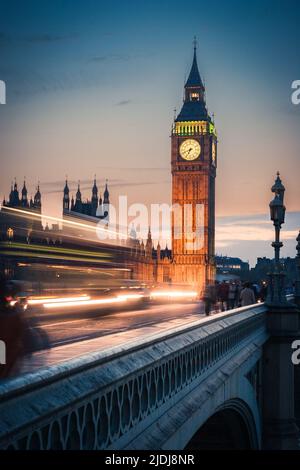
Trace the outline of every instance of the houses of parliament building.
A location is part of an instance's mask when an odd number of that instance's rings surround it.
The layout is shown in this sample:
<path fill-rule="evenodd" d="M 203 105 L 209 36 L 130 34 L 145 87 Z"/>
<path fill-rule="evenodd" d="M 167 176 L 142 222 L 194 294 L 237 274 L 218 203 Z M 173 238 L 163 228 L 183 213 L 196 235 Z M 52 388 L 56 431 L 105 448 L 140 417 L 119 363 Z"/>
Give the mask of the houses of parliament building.
<path fill-rule="evenodd" d="M 205 98 L 205 88 L 198 69 L 196 50 L 194 45 L 193 61 L 184 89 L 184 98 L 181 110 L 175 119 L 172 127 L 171 142 L 172 204 L 179 209 L 178 215 L 181 222 L 179 230 L 173 213 L 172 224 L 172 251 L 167 248 L 161 249 L 159 243 L 154 249 L 150 228 L 146 242 L 138 240 L 133 227 L 124 247 L 133 278 L 145 281 L 165 282 L 177 284 L 188 284 L 202 291 L 205 285 L 213 280 L 215 276 L 215 182 L 217 162 L 217 137 L 214 123 L 207 110 Z M 64 230 L 59 229 L 58 224 L 50 230 L 48 226 L 43 228 L 40 217 L 29 219 L 25 216 L 27 211 L 41 216 L 41 193 L 38 185 L 34 198 L 28 201 L 25 181 L 20 196 L 16 181 L 7 199 L 3 201 L 0 217 L 0 225 L 1 239 L 23 236 L 28 239 L 46 239 L 61 243 Z M 75 197 L 70 197 L 70 191 L 67 179 L 63 191 L 62 209 L 63 221 L 77 219 L 87 220 L 95 223 L 101 219 L 109 220 L 110 198 L 107 181 L 103 193 L 103 198 L 98 192 L 97 182 L 95 177 L 91 190 L 91 200 L 83 201 L 79 183 Z M 25 223 L 20 224 L 17 214 L 9 209 L 21 208 Z M 186 226 L 185 205 L 188 205 L 191 211 L 191 224 Z M 197 213 L 199 206 L 203 212 L 200 221 Z M 190 243 L 192 233 L 194 243 Z"/>

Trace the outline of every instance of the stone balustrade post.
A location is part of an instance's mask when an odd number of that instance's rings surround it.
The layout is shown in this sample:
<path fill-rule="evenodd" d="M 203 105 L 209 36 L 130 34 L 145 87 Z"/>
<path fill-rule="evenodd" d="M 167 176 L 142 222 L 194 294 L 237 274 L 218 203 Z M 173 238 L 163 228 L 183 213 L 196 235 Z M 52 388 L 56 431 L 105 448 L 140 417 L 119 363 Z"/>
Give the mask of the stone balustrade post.
<path fill-rule="evenodd" d="M 262 409 L 263 429 L 263 448 L 276 450 L 293 449 L 298 449 L 299 430 L 296 424 L 295 413 L 294 366 L 292 362 L 292 344 L 294 340 L 300 337 L 299 332 L 299 311 L 295 304 L 287 304 L 288 305 L 278 307 L 271 305 L 267 314 L 267 327 L 270 334 L 270 338 L 264 346 L 263 357 L 263 405 Z"/>

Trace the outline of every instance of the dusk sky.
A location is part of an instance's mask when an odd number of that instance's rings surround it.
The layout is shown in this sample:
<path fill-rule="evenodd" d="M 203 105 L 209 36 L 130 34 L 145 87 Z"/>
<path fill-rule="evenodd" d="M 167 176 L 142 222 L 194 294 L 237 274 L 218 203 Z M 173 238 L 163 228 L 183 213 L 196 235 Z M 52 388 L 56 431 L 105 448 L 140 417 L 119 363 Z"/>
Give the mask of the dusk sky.
<path fill-rule="evenodd" d="M 291 83 L 300 78 L 300 3 L 296 0 L 254 0 L 250 2 L 232 1 L 129 1 L 55 0 L 31 1 L 0 0 L 0 79 L 5 80 L 7 88 L 7 105 L 0 105 L 0 154 L 1 158 L 0 187 L 1 196 L 8 196 L 11 181 L 16 177 L 20 187 L 25 175 L 30 196 L 34 191 L 36 183 L 40 181 L 44 214 L 61 216 L 64 179 L 67 174 L 74 196 L 79 178 L 84 197 L 90 197 L 92 181 L 96 173 L 99 190 L 103 188 L 107 177 L 112 203 L 117 202 L 118 195 L 127 194 L 130 202 L 154 203 L 171 202 L 170 133 L 175 107 L 179 112 L 182 101 L 184 82 L 191 66 L 194 34 L 198 41 L 198 65 L 206 86 L 206 99 L 209 112 L 214 113 L 218 136 L 218 158 L 216 207 L 217 213 L 217 239 L 216 252 L 249 260 L 253 264 L 258 256 L 272 256 L 273 229 L 269 220 L 268 205 L 272 197 L 270 188 L 279 169 L 286 189 L 287 217 L 283 232 L 283 256 L 295 256 L 296 235 L 300 227 L 300 107 L 291 103 Z"/>

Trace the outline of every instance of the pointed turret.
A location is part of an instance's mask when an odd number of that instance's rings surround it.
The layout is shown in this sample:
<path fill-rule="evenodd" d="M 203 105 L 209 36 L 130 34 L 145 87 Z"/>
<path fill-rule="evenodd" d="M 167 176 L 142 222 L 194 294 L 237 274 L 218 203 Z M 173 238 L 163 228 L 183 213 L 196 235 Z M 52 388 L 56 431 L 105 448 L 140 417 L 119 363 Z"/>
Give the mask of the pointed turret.
<path fill-rule="evenodd" d="M 148 232 L 147 242 L 151 242 L 152 244 L 152 240 L 151 229 L 149 225 Z"/>
<path fill-rule="evenodd" d="M 107 181 L 106 179 L 106 183 L 104 192 L 103 196 L 104 194 L 104 199 L 103 203 L 105 204 L 109 204 L 109 194 Z"/>
<path fill-rule="evenodd" d="M 13 198 L 14 194 L 13 189 L 13 182 L 11 182 L 11 189 L 9 197 L 9 204 L 12 205 L 13 203 Z"/>
<path fill-rule="evenodd" d="M 158 242 L 156 251 L 157 253 L 157 260 L 159 261 L 161 258 L 161 247 L 159 241 Z"/>
<path fill-rule="evenodd" d="M 69 210 L 70 206 L 69 191 L 68 182 L 66 178 L 65 183 L 63 199 L 63 210 Z"/>
<path fill-rule="evenodd" d="M 12 205 L 15 206 L 19 206 L 20 202 L 19 195 L 18 187 L 17 186 L 17 182 L 15 178 L 15 181 L 12 193 Z"/>
<path fill-rule="evenodd" d="M 96 182 L 96 174 L 94 178 L 94 183 L 92 189 L 92 196 L 91 200 L 92 216 L 96 216 L 97 211 L 98 207 L 98 190 Z"/>
<path fill-rule="evenodd" d="M 109 215 L 109 203 L 110 205 L 109 198 L 109 194 L 107 181 L 106 179 L 105 191 L 104 189 L 103 200 L 103 215 L 108 221 Z"/>
<path fill-rule="evenodd" d="M 81 203 L 81 195 L 80 186 L 80 182 L 78 182 L 78 188 L 76 194 L 76 201 L 80 201 Z"/>
<path fill-rule="evenodd" d="M 64 191 L 64 195 L 69 195 L 69 190 L 67 178 L 66 177 Z"/>
<path fill-rule="evenodd" d="M 135 229 L 134 224 L 131 225 L 131 229 L 129 235 L 129 236 L 132 240 L 136 240 L 137 238 L 137 234 Z"/>
<path fill-rule="evenodd" d="M 196 44 L 194 41 L 194 50 L 192 66 L 187 80 L 185 84 L 185 88 L 200 88 L 204 91 L 205 90 L 199 71 L 197 61 Z"/>
<path fill-rule="evenodd" d="M 41 207 L 41 197 L 40 188 L 39 184 L 38 184 L 36 193 L 34 197 L 34 204 L 35 208 L 36 208 L 40 209 Z"/>
<path fill-rule="evenodd" d="M 149 225 L 148 234 L 147 240 L 146 242 L 146 246 L 145 248 L 146 254 L 149 258 L 150 257 L 152 253 L 152 239 L 150 226 Z"/>
<path fill-rule="evenodd" d="M 143 256 L 145 255 L 145 246 L 143 240 L 142 240 L 140 244 L 140 255 Z"/>
<path fill-rule="evenodd" d="M 78 182 L 78 188 L 76 194 L 74 207 L 74 211 L 81 213 L 82 211 L 82 197 L 80 189 L 80 182 Z"/>
<path fill-rule="evenodd" d="M 103 202 L 101 192 L 100 195 L 98 203 L 98 208 L 97 213 L 98 211 L 97 217 L 102 218 L 103 216 Z"/>
<path fill-rule="evenodd" d="M 95 174 L 94 181 L 94 182 L 92 190 L 92 199 L 94 196 L 98 197 L 98 190 L 96 182 L 96 176 Z"/>
<path fill-rule="evenodd" d="M 22 195 L 21 202 L 23 207 L 27 207 L 28 205 L 28 201 L 27 196 L 28 192 L 27 191 L 25 179 L 24 180 L 22 191 Z"/>
<path fill-rule="evenodd" d="M 197 61 L 197 56 L 196 43 L 194 40 L 194 47 L 193 60 L 189 75 L 184 87 L 184 102 L 181 110 L 179 114 L 175 120 L 175 122 L 188 121 L 195 121 L 206 120 L 211 121 L 206 108 L 205 97 L 205 88 L 199 72 Z"/>

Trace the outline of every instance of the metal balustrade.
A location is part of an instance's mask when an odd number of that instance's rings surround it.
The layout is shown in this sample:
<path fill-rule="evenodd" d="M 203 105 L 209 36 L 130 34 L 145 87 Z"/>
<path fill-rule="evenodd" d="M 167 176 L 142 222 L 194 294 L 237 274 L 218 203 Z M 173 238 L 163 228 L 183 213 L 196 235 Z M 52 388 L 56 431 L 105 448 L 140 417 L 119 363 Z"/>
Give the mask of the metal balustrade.
<path fill-rule="evenodd" d="M 19 378 L 0 385 L 0 448 L 27 449 L 95 449 L 122 448 L 164 413 L 205 380 L 224 363 L 261 335 L 266 339 L 266 309 L 262 304 L 209 317 L 206 321 L 200 320 L 191 325 L 171 330 L 163 337 L 159 335 L 137 343 L 128 347 L 119 347 L 107 354 L 96 353 Z"/>

